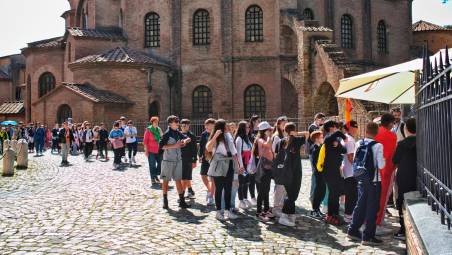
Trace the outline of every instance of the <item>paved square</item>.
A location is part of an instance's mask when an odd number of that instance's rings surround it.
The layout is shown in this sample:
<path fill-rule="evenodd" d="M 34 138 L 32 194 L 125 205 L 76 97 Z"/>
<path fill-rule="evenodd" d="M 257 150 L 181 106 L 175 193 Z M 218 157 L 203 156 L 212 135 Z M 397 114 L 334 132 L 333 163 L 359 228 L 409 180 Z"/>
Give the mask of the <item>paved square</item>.
<path fill-rule="evenodd" d="M 0 177 L 0 254 L 193 254 L 216 253 L 259 254 L 402 254 L 406 251 L 403 243 L 393 239 L 391 235 L 383 237 L 384 244 L 377 247 L 368 247 L 347 240 L 344 226 L 337 228 L 306 216 L 310 206 L 308 195 L 311 174 L 308 162 L 304 161 L 303 187 L 297 202 L 298 210 L 297 227 L 293 229 L 276 224 L 264 224 L 253 218 L 254 210 L 247 213 L 240 214 L 240 218 L 231 222 L 220 223 L 216 220 L 214 208 L 205 206 L 205 191 L 199 176 L 199 168 L 194 171 L 194 188 L 197 198 L 191 202 L 193 208 L 186 210 L 179 210 L 176 203 L 177 195 L 174 188 L 169 193 L 171 211 L 162 210 L 161 189 L 151 187 L 147 163 L 144 155 L 140 153 L 137 159 L 139 166 L 135 168 L 127 168 L 123 171 L 112 171 L 112 162 L 107 163 L 96 161 L 85 163 L 81 156 L 69 157 L 72 167 L 58 167 L 61 157 L 47 153 L 42 157 L 30 157 L 30 168 L 26 170 L 19 170 L 15 177 Z M 390 219 L 395 227 L 395 217 Z"/>

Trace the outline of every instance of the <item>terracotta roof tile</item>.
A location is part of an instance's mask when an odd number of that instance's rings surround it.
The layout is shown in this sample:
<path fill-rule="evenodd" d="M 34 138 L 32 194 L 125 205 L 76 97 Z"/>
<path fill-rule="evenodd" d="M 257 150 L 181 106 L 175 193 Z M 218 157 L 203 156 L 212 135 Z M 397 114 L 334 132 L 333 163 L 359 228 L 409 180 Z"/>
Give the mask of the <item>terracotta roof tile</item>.
<path fill-rule="evenodd" d="M 98 89 L 93 86 L 89 84 L 81 84 L 67 83 L 63 83 L 63 86 L 95 102 L 100 103 L 109 103 L 130 104 L 134 103 L 122 96 L 110 91 Z"/>
<path fill-rule="evenodd" d="M 444 27 L 421 20 L 412 25 L 412 30 L 416 32 L 423 31 L 444 31 L 451 30 Z"/>
<path fill-rule="evenodd" d="M 16 114 L 20 113 L 24 111 L 24 103 L 22 102 L 6 102 L 1 105 L 0 106 L 0 114 Z"/>
<path fill-rule="evenodd" d="M 154 64 L 158 65 L 169 66 L 169 63 L 163 59 L 157 56 L 152 56 L 140 51 L 128 48 L 120 47 L 115 48 L 100 54 L 92 55 L 81 58 L 73 62 L 72 64 L 100 63 L 111 63 L 134 64 Z"/>
<path fill-rule="evenodd" d="M 74 27 L 76 28 L 68 28 L 67 31 L 70 34 L 75 37 L 84 38 L 106 39 L 107 40 L 125 40 L 125 38 L 122 33 L 121 30 L 117 29 L 104 30 L 98 29 L 86 29 L 78 28 Z"/>
<path fill-rule="evenodd" d="M 63 44 L 63 37 L 54 37 L 56 38 L 52 38 L 34 42 L 28 43 L 28 47 L 31 48 L 52 48 L 61 47 Z"/>
<path fill-rule="evenodd" d="M 310 27 L 302 26 L 301 29 L 302 31 L 315 32 L 328 32 L 333 31 L 329 28 L 321 26 L 317 27 Z"/>

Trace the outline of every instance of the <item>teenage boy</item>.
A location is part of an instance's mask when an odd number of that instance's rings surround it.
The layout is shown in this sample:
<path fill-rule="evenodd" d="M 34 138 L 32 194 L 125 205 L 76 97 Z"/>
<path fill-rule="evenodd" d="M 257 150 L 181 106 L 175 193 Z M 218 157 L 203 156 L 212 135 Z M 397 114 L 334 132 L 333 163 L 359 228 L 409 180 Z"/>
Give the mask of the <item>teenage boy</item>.
<path fill-rule="evenodd" d="M 383 145 L 383 152 L 386 163 L 384 168 L 381 173 L 381 190 L 380 205 L 379 210 L 377 216 L 377 222 L 376 222 L 378 226 L 377 233 L 382 234 L 389 230 L 382 228 L 382 224 L 385 214 L 387 204 L 388 200 L 393 188 L 394 182 L 395 165 L 391 162 L 396 148 L 397 137 L 391 130 L 394 125 L 395 119 L 393 115 L 388 113 L 382 115 L 381 120 L 381 124 L 379 128 L 378 133 L 375 137 L 375 140 Z"/>
<path fill-rule="evenodd" d="M 325 119 L 326 116 L 322 113 L 316 113 L 314 117 L 314 121 L 308 128 L 309 136 L 314 132 L 320 130 L 320 128 L 324 125 Z M 314 196 L 316 180 L 316 175 L 312 174 L 311 177 L 311 181 L 310 200 L 313 205 L 314 200 Z M 311 147 L 314 143 L 314 141 L 309 138 L 307 141 L 307 152 L 309 155 L 311 162 L 312 160 L 312 154 Z"/>
<path fill-rule="evenodd" d="M 358 200 L 353 212 L 352 221 L 348 228 L 347 234 L 350 239 L 361 241 L 363 245 L 372 244 L 379 244 L 383 242 L 375 237 L 376 227 L 376 216 L 379 206 L 381 186 L 381 171 L 385 165 L 385 160 L 383 156 L 383 145 L 375 141 L 374 139 L 378 132 L 378 124 L 372 122 L 367 124 L 366 129 L 366 138 L 357 142 L 356 147 L 358 148 L 356 153 L 355 163 L 357 163 L 360 148 L 365 148 L 362 146 L 367 146 L 367 151 L 371 151 L 372 153 L 360 159 L 364 162 L 369 158 L 366 158 L 372 156 L 373 167 L 369 167 L 368 171 L 359 178 L 358 185 Z M 360 229 L 365 222 L 364 230 L 361 234 Z M 371 168 L 375 171 L 370 171 Z"/>
<path fill-rule="evenodd" d="M 191 139 L 191 142 L 186 146 L 181 148 L 182 156 L 182 181 L 184 192 L 188 190 L 187 198 L 194 199 L 195 194 L 192 188 L 192 174 L 193 170 L 196 166 L 197 158 L 197 151 L 196 138 L 190 131 L 190 120 L 186 119 L 181 119 L 181 133 Z"/>
<path fill-rule="evenodd" d="M 312 203 L 312 207 L 311 216 L 320 219 L 324 217 L 324 214 L 320 210 L 320 205 L 325 196 L 326 190 L 326 185 L 323 176 L 323 172 L 318 171 L 317 164 L 322 144 L 323 144 L 324 140 L 323 136 L 323 132 L 319 130 L 311 132 L 310 139 L 313 143 L 310 148 L 310 159 L 312 167 L 313 172 L 312 174 L 315 181 L 314 185 Z"/>
<path fill-rule="evenodd" d="M 68 127 L 68 123 L 64 121 L 63 126 L 64 127 L 60 129 L 58 135 L 60 145 L 61 149 L 62 160 L 61 165 L 64 166 L 68 166 L 69 164 L 68 160 L 67 160 L 71 145 L 74 138 L 72 130 Z"/>
<path fill-rule="evenodd" d="M 201 135 L 198 154 L 201 165 L 201 170 L 200 172 L 202 181 L 207 189 L 207 194 L 206 199 L 207 205 L 214 205 L 214 195 L 215 187 L 213 181 L 210 180 L 208 175 L 209 166 L 210 166 L 209 162 L 205 157 L 205 153 L 206 145 L 208 141 L 215 124 L 215 119 L 210 118 L 205 120 L 204 124 L 205 130 Z"/>
<path fill-rule="evenodd" d="M 174 180 L 176 184 L 177 191 L 179 195 L 179 207 L 184 209 L 191 206 L 185 203 L 184 195 L 184 191 L 181 180 L 182 180 L 182 157 L 181 148 L 187 145 L 191 142 L 191 139 L 182 134 L 179 130 L 179 118 L 173 115 L 167 118 L 168 128 L 164 134 L 159 144 L 160 150 L 163 150 L 163 159 L 161 165 L 161 178 L 163 181 L 162 185 L 163 195 L 163 208 L 168 210 L 168 199 L 167 197 L 169 181 Z"/>
<path fill-rule="evenodd" d="M 351 222 L 353 210 L 356 204 L 357 196 L 357 181 L 353 176 L 353 172 L 352 165 L 355 151 L 356 147 L 355 141 L 354 137 L 355 137 L 358 131 L 358 122 L 352 120 L 344 125 L 345 135 L 347 138 L 347 142 L 345 143 L 346 153 L 343 160 L 343 168 L 342 172 L 344 179 L 345 206 L 344 215 L 344 219 L 347 224 Z"/>
<path fill-rule="evenodd" d="M 338 130 L 338 122 L 331 120 L 324 123 L 324 130 L 326 134 L 324 141 L 325 150 L 324 169 L 324 179 L 327 185 L 329 191 L 328 198 L 328 213 L 326 219 L 325 219 L 328 224 L 337 225 L 341 225 L 341 220 L 339 217 L 339 198 L 341 194 L 341 188 L 343 179 L 340 172 L 340 168 L 342 164 L 343 156 L 346 152 L 345 148 L 342 146 L 341 142 L 343 139 L 346 143 L 346 136 Z"/>
<path fill-rule="evenodd" d="M 417 174 L 417 166 L 416 143 L 416 120 L 413 118 L 409 118 L 406 122 L 404 126 L 406 138 L 398 143 L 392 162 L 398 167 L 396 177 L 396 182 L 398 189 L 398 194 L 396 204 L 398 211 L 399 211 L 400 229 L 394 236 L 396 239 L 405 240 L 405 228 L 403 216 L 403 211 L 404 195 L 405 193 L 417 190 L 416 182 Z"/>

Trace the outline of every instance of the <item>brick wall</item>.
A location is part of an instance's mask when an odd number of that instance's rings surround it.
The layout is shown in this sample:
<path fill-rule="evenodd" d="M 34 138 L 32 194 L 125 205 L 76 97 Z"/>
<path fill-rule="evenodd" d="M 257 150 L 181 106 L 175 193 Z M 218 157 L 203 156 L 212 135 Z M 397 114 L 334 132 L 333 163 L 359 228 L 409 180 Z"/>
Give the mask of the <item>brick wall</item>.
<path fill-rule="evenodd" d="M 428 41 L 428 46 L 429 50 L 433 55 L 441 49 L 444 49 L 447 44 L 448 47 L 452 47 L 452 30 L 448 30 L 446 31 L 432 31 L 416 32 L 413 34 L 414 44 L 415 46 L 420 47 L 424 46 Z"/>

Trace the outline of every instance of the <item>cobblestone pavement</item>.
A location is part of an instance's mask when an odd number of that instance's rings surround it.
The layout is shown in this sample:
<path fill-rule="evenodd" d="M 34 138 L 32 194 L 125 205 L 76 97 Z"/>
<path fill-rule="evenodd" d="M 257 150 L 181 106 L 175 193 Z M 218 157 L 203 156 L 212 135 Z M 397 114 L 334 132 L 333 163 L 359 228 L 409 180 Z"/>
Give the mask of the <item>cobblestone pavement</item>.
<path fill-rule="evenodd" d="M 309 208 L 308 193 L 310 182 L 310 172 L 307 162 L 304 163 L 303 187 L 297 203 L 298 211 L 297 227 L 292 229 L 275 224 L 266 224 L 259 222 L 253 217 L 254 211 L 240 214 L 240 218 L 231 222 L 217 222 L 214 209 L 205 207 L 205 190 L 200 180 L 197 168 L 194 175 L 194 189 L 198 198 L 192 202 L 193 208 L 186 210 L 179 210 L 176 203 L 177 194 L 174 189 L 169 192 L 171 210 L 165 212 L 161 207 L 161 190 L 150 185 L 147 163 L 143 154 L 138 154 L 138 167 L 113 172 L 111 162 L 106 163 L 97 161 L 84 162 L 81 156 L 68 158 L 73 164 L 69 167 L 59 167 L 60 157 L 47 153 L 42 157 L 36 158 L 32 156 L 29 170 L 18 170 L 15 177 L 0 177 L 0 254 L 189 254 L 216 253 L 261 254 L 400 254 L 405 252 L 404 244 L 395 240 L 390 236 L 383 237 L 384 244 L 375 248 L 348 241 L 344 232 L 345 226 L 339 228 L 327 225 L 306 215 Z M 390 220 L 394 224 L 396 219 Z"/>

